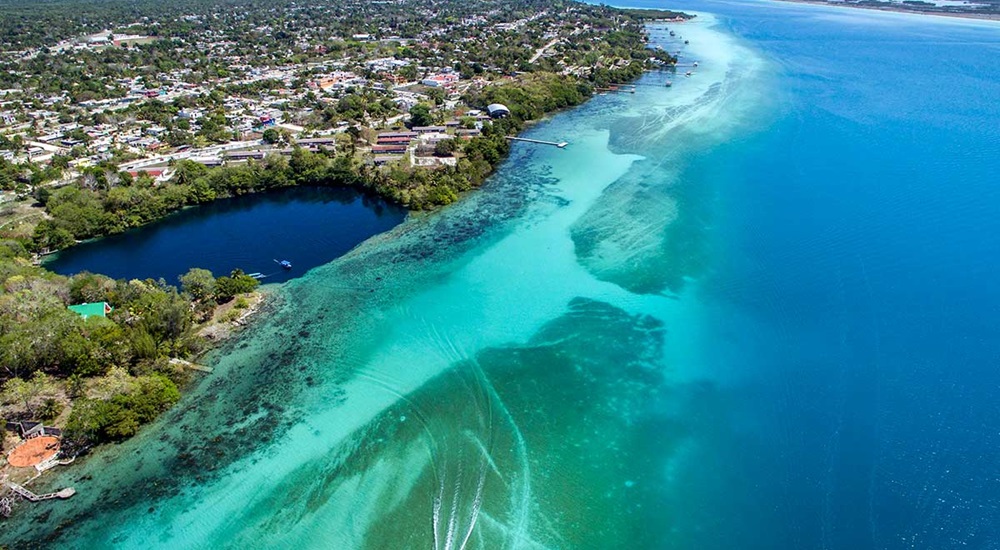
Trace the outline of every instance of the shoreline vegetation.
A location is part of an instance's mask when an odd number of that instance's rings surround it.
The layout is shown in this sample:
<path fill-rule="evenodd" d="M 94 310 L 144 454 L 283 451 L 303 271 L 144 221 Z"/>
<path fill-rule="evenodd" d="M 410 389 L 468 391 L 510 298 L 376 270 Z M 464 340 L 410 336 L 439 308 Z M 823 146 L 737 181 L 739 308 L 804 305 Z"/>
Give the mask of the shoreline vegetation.
<path fill-rule="evenodd" d="M 309 149 L 284 134 L 269 136 L 290 147 L 286 154 L 270 154 L 238 164 L 210 167 L 192 160 L 175 161 L 169 181 L 157 181 L 147 172 L 129 173 L 111 159 L 83 169 L 77 179 L 55 188 L 44 185 L 52 168 L 30 166 L 9 172 L 32 183 L 35 205 L 13 208 L 0 223 L 0 391 L 5 421 L 38 421 L 62 429 L 62 456 L 74 456 L 97 445 L 127 439 L 180 399 L 182 388 L 198 376 L 187 366 L 219 340 L 227 337 L 261 308 L 267 294 L 257 290 L 258 281 L 239 270 L 221 276 L 193 267 L 177 283 L 161 280 L 115 280 L 99 274 L 81 273 L 67 278 L 39 266 L 39 256 L 88 240 L 115 234 L 156 221 L 180 209 L 224 198 L 296 186 L 341 186 L 382 197 L 413 210 L 429 210 L 455 202 L 465 192 L 478 188 L 509 154 L 509 138 L 549 114 L 584 103 L 598 91 L 634 80 L 653 67 L 674 66 L 676 58 L 662 50 L 648 48 L 644 25 L 655 20 L 685 20 L 693 16 L 666 10 L 638 10 L 579 5 L 580 9 L 613 19 L 620 28 L 605 30 L 595 48 L 606 53 L 586 71 L 558 73 L 546 62 L 466 91 L 456 102 L 478 112 L 500 103 L 509 111 L 503 117 L 458 117 L 460 127 L 477 131 L 440 141 L 434 154 L 454 159 L 453 163 L 422 170 L 403 161 L 380 166 L 365 161 L 359 149 L 375 147 L 375 132 L 357 123 L 338 135 L 336 147 Z M 445 122 L 461 111 L 443 105 L 418 103 L 388 131 L 404 131 Z M 84 317 L 68 309 L 72 304 L 107 304 L 106 315 Z M 14 472 L 6 463 L 3 467 L 12 480 L 25 481 L 35 472 Z M 5 432 L 5 452 L 19 440 Z"/>
<path fill-rule="evenodd" d="M 936 16 L 991 21 L 1000 21 L 1000 3 L 982 3 L 980 9 L 967 7 L 949 8 L 939 7 L 932 2 L 915 1 L 891 2 L 879 0 L 857 1 L 803 0 L 775 0 L 783 2 L 851 8 L 886 12 Z"/>

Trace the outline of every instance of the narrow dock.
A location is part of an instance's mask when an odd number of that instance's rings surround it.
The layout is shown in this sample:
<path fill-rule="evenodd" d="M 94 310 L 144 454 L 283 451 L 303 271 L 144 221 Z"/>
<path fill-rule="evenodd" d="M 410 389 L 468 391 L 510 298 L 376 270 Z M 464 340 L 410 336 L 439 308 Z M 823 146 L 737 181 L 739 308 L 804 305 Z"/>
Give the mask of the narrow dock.
<path fill-rule="evenodd" d="M 196 364 L 182 359 L 176 358 L 170 358 L 169 363 L 193 370 L 208 373 L 212 373 L 212 368 L 207 366 Z"/>
<path fill-rule="evenodd" d="M 7 482 L 7 486 L 15 493 L 32 502 L 37 502 L 56 498 L 65 499 L 72 497 L 75 493 L 75 489 L 71 488 L 65 488 L 57 492 L 41 495 L 37 495 L 22 486 L 12 482 Z"/>
<path fill-rule="evenodd" d="M 519 141 L 539 144 L 555 146 L 559 148 L 565 148 L 568 144 L 568 142 L 556 142 L 515 137 L 508 136 L 507 139 L 513 141 Z"/>

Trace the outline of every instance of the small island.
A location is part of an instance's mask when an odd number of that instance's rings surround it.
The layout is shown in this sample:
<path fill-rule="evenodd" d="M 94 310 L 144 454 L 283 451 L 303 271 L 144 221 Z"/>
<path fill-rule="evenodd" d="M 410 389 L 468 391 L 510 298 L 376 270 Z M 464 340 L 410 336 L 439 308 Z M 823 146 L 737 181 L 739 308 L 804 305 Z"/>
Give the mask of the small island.
<path fill-rule="evenodd" d="M 511 142 L 526 125 L 556 111 L 579 105 L 596 93 L 619 92 L 648 69 L 672 69 L 676 55 L 647 45 L 645 25 L 652 21 L 684 22 L 689 15 L 665 10 L 628 10 L 564 1 L 448 1 L 277 3 L 254 0 L 192 2 L 122 1 L 35 3 L 0 0 L 0 247 L 0 376 L 5 426 L 4 447 L 36 458 L 6 463 L 8 498 L 45 469 L 67 462 L 96 445 L 126 439 L 180 399 L 182 388 L 209 368 L 196 364 L 199 356 L 262 305 L 257 279 L 240 270 L 218 275 L 195 266 L 179 280 L 115 280 L 98 274 L 56 275 L 41 267 L 39 258 L 85 240 L 116 234 L 159 220 L 176 210 L 225 198 L 295 186 L 348 187 L 418 210 L 437 209 L 481 185 L 507 155 Z M 48 437 L 39 454 L 26 451 L 37 437 Z"/>

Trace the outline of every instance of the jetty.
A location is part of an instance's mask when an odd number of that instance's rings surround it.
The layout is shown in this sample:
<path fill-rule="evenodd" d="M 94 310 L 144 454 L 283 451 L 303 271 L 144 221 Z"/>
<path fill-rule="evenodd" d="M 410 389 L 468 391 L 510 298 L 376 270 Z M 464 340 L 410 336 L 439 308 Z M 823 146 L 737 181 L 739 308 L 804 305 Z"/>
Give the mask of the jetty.
<path fill-rule="evenodd" d="M 169 363 L 183 367 L 189 369 L 207 373 L 212 373 L 212 368 L 207 366 L 201 365 L 188 361 L 178 358 L 170 358 Z"/>
<path fill-rule="evenodd" d="M 507 139 L 511 141 L 519 141 L 539 144 L 555 146 L 559 148 L 564 148 L 570 143 L 566 142 L 556 142 L 541 140 L 508 136 Z"/>
<path fill-rule="evenodd" d="M 5 483 L 14 493 L 32 502 L 37 502 L 56 498 L 63 499 L 67 499 L 75 495 L 75 489 L 71 488 L 65 488 L 57 492 L 40 495 L 37 495 L 24 487 L 15 483 L 9 481 Z"/>

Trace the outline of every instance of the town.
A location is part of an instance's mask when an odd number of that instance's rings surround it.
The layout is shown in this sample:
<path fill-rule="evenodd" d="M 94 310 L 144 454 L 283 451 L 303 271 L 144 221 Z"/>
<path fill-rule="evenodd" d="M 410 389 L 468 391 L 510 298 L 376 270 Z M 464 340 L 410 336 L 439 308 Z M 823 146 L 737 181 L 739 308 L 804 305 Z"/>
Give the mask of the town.
<path fill-rule="evenodd" d="M 279 7 L 238 10 L 227 4 L 180 5 L 173 11 L 120 23 L 108 15 L 108 28 L 13 50 L 40 37 L 4 34 L 6 50 L 0 56 L 0 189 L 22 197 L 39 185 L 60 186 L 84 180 L 98 168 L 161 184 L 173 179 L 178 162 L 187 161 L 211 167 L 261 161 L 271 154 L 289 155 L 297 147 L 328 156 L 348 155 L 357 165 L 407 171 L 459 166 L 465 143 L 480 135 L 491 120 L 512 116 L 520 123 L 576 103 L 592 93 L 636 76 L 648 67 L 674 61 L 668 52 L 644 48 L 643 17 L 611 8 L 574 3 L 529 1 L 505 5 L 486 1 L 437 3 L 418 0 L 380 3 L 324 3 L 301 6 L 291 2 Z M 527 104 L 551 99 L 524 89 L 535 74 L 560 79 L 576 88 L 571 97 L 532 106 Z M 491 101 L 508 85 L 515 95 L 533 95 L 522 102 Z M 653 17 L 684 19 L 682 14 L 656 12 Z M 427 204 L 404 200 L 419 208 Z"/>

